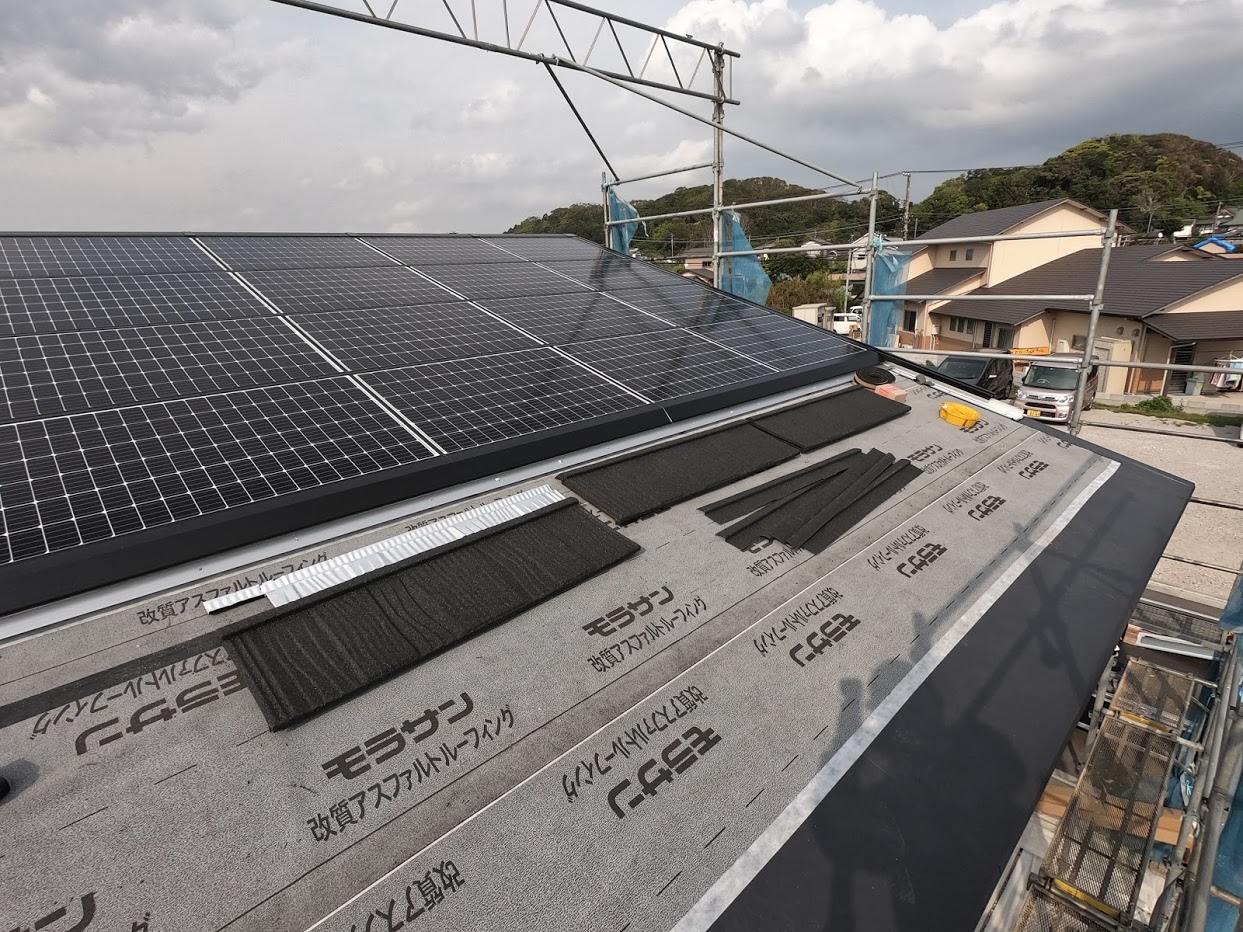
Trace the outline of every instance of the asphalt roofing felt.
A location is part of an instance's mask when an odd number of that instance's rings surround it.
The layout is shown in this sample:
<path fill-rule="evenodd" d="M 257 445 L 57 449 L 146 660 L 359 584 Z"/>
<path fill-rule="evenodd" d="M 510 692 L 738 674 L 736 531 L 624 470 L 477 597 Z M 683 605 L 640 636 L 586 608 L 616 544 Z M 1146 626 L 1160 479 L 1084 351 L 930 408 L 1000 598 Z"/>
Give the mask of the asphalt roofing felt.
<path fill-rule="evenodd" d="M 0 806 L 0 929 L 178 932 L 410 932 L 414 930 L 725 930 L 765 928 L 920 932 L 972 928 L 993 890 L 1058 754 L 1191 492 L 1188 484 L 978 402 L 984 417 L 967 431 L 937 417 L 948 388 L 898 378 L 909 404 L 880 406 L 829 363 L 811 382 L 777 372 L 759 391 L 655 406 L 662 416 L 587 431 L 514 457 L 502 439 L 450 490 L 406 480 L 406 502 L 351 493 L 356 511 L 384 505 L 370 520 L 227 554 L 0 620 L 3 625 L 65 619 L 0 644 L 0 773 L 14 788 Z M 346 240 L 305 247 L 256 242 L 246 262 L 278 269 L 311 253 L 353 263 L 374 261 Z M 570 493 L 558 475 L 643 463 L 685 473 Z M 780 517 L 790 542 L 761 535 L 739 549 L 719 533 L 776 503 L 802 502 Z M 546 486 L 564 500 L 490 527 L 472 517 Z M 9 269 L 81 272 L 96 253 L 54 254 L 12 251 Z M 164 240 L 138 255 L 114 247 L 109 262 L 143 266 L 191 261 L 195 254 Z M 300 597 L 279 581 L 338 572 L 339 584 Z M 441 545 L 382 567 L 383 557 L 421 533 Z M 607 495 L 637 501 L 646 516 L 618 528 Z M 429 239 L 411 244 L 411 262 L 449 247 Z M 548 243 L 521 241 L 510 252 L 547 256 Z M 705 461 L 737 450 L 745 468 Z M 378 568 L 350 577 L 342 567 L 369 560 Z"/>

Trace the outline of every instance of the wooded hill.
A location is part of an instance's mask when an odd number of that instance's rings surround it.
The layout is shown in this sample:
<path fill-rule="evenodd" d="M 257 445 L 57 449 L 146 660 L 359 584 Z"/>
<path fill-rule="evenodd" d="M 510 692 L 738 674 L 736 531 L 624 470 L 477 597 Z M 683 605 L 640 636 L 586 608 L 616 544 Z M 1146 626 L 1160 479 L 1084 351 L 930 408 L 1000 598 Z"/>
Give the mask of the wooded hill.
<path fill-rule="evenodd" d="M 1085 141 L 1035 167 L 975 170 L 941 183 L 926 199 L 912 206 L 913 234 L 965 213 L 1067 196 L 1103 211 L 1118 206 L 1121 220 L 1139 233 L 1173 232 L 1190 220 L 1209 217 L 1220 203 L 1243 206 L 1243 158 L 1207 142 L 1176 134 L 1112 135 Z M 743 214 L 744 228 L 755 245 L 766 245 L 778 239 L 850 242 L 867 230 L 867 201 L 824 200 L 752 209 Z M 650 222 L 632 244 L 650 257 L 669 256 L 686 248 L 711 243 L 711 223 L 705 216 Z M 507 232 L 569 232 L 603 243 L 603 209 L 599 203 L 564 206 L 543 216 L 527 218 Z M 815 192 L 773 177 L 725 181 L 725 205 Z M 660 198 L 632 202 L 641 214 L 668 213 L 711 206 L 711 186 L 682 187 Z M 884 233 L 900 232 L 900 202 L 889 194 L 881 194 L 878 205 L 878 229 Z"/>

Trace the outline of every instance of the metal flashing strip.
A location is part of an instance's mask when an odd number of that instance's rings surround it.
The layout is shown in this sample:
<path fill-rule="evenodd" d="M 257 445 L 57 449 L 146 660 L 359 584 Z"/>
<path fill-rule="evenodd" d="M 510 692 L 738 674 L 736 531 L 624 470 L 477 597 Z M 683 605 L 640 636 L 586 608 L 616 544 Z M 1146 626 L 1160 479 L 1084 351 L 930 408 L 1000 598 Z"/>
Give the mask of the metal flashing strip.
<path fill-rule="evenodd" d="M 284 605 L 373 571 L 540 509 L 564 499 L 565 495 L 548 485 L 543 485 L 439 519 L 421 527 L 374 543 L 262 583 L 205 602 L 204 607 L 211 613 L 266 595 L 274 606 Z"/>
<path fill-rule="evenodd" d="M 706 932 L 806 820 L 937 667 L 963 639 L 1010 586 L 1063 530 L 1120 466 L 1116 461 L 1111 461 L 1080 493 L 1034 543 L 1018 557 L 912 668 L 862 725 L 826 763 L 804 789 L 682 918 L 672 932 Z"/>

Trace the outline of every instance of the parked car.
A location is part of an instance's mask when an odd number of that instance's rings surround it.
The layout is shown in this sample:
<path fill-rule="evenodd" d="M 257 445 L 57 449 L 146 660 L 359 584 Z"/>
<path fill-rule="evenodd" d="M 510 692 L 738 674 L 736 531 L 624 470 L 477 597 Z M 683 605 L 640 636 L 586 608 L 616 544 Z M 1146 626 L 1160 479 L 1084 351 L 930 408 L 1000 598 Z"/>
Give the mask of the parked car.
<path fill-rule="evenodd" d="M 835 311 L 832 316 L 831 330 L 836 333 L 849 336 L 852 332 L 860 329 L 862 319 L 861 308 L 852 307 L 847 311 Z"/>
<path fill-rule="evenodd" d="M 1013 382 L 1013 365 L 1011 360 L 1002 358 L 992 358 L 988 353 L 980 353 L 978 357 L 944 357 L 929 363 L 927 367 L 947 377 L 981 389 L 994 398 L 1005 399 L 1009 397 Z"/>
<path fill-rule="evenodd" d="M 1067 422 L 1070 418 L 1078 377 L 1079 354 L 1069 353 L 1034 358 L 1023 377 L 1014 402 L 1028 416 L 1055 422 Z M 1091 410 L 1098 387 L 1098 367 L 1094 364 L 1089 371 L 1083 402 L 1083 410 Z M 1092 362 L 1098 361 L 1100 357 L 1092 356 Z"/>

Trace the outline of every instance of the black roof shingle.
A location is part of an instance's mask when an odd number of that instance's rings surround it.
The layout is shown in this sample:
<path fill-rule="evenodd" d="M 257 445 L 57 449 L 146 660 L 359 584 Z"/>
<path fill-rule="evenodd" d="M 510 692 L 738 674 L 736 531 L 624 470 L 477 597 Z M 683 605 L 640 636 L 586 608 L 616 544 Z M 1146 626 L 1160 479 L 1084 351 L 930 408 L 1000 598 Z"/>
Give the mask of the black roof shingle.
<path fill-rule="evenodd" d="M 961 215 L 937 226 L 921 235 L 917 240 L 963 237 L 1001 235 L 1023 222 L 1046 212 L 1059 204 L 1074 202 L 1067 198 L 1056 198 L 1034 203 L 982 211 Z"/>
<path fill-rule="evenodd" d="M 1168 246 L 1129 246 L 1113 249 L 1104 294 L 1104 313 L 1129 318 L 1144 318 L 1202 291 L 1233 279 L 1243 279 L 1243 268 L 1227 260 L 1191 261 L 1161 261 L 1156 258 L 1171 251 Z M 1071 254 L 1014 277 L 994 287 L 977 289 L 972 295 L 1090 294 L 1094 291 L 1102 254 L 1099 248 L 1089 248 Z M 1001 324 L 1016 325 L 1036 317 L 1046 310 L 1086 310 L 1086 301 L 1037 301 L 1017 299 L 982 302 L 952 301 L 936 309 L 935 313 L 969 317 Z"/>

